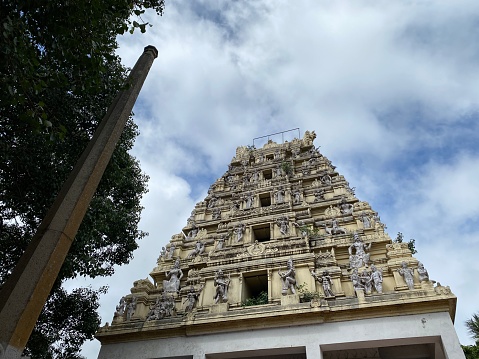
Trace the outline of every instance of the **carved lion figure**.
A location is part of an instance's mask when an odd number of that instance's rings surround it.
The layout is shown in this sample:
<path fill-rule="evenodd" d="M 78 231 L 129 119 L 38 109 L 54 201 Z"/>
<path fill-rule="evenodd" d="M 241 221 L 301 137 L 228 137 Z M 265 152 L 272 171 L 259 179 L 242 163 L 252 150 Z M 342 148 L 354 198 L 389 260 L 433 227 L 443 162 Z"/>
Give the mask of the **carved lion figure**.
<path fill-rule="evenodd" d="M 316 138 L 316 134 L 315 131 L 305 131 L 303 138 L 303 145 L 306 146 L 312 145 L 315 138 Z"/>

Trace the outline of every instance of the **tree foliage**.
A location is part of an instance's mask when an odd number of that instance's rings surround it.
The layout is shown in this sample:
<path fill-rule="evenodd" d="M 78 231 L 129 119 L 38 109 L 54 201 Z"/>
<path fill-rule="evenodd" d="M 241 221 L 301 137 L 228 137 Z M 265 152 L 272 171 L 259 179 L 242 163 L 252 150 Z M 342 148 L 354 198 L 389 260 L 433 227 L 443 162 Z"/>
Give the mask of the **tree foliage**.
<path fill-rule="evenodd" d="M 478 343 L 474 344 L 476 345 L 462 346 L 466 359 L 479 359 L 479 345 Z"/>
<path fill-rule="evenodd" d="M 479 313 L 474 313 L 470 319 L 466 320 L 465 324 L 472 338 L 476 341 L 475 345 L 462 346 L 466 359 L 479 359 Z"/>
<path fill-rule="evenodd" d="M 268 304 L 268 294 L 266 291 L 262 291 L 256 296 L 254 296 L 250 298 L 247 298 L 243 303 L 242 301 L 242 306 L 251 306 Z"/>
<path fill-rule="evenodd" d="M 467 320 L 465 323 L 468 330 L 473 339 L 477 342 L 479 341 L 479 313 L 474 313 L 476 314 L 473 314 L 472 318 Z"/>
<path fill-rule="evenodd" d="M 117 0 L 98 0 L 53 2 L 44 0 L 10 1 L 2 2 L 0 36 L 2 40 L 0 68 L 0 254 L 2 261 L 0 268 L 0 284 L 5 281 L 28 244 L 36 229 L 118 91 L 124 88 L 127 71 L 116 54 L 117 36 L 137 28 L 144 32 L 147 25 L 140 17 L 147 8 L 163 14 L 164 0 L 127 1 Z M 75 358 L 83 341 L 92 337 L 99 325 L 98 297 L 103 290 L 78 289 L 68 294 L 61 286 L 62 281 L 79 275 L 93 277 L 113 274 L 113 266 L 128 263 L 139 240 L 146 234 L 137 228 L 141 211 L 140 199 L 146 191 L 147 176 L 142 173 L 138 161 L 128 153 L 138 133 L 137 127 L 130 118 L 101 181 L 28 345 L 26 352 L 34 358 Z"/>
<path fill-rule="evenodd" d="M 408 248 L 411 252 L 412 254 L 416 254 L 417 252 L 415 245 L 415 239 L 410 239 L 408 243 Z M 401 243 L 404 241 L 404 237 L 402 233 L 400 232 L 398 232 L 396 239 L 393 241 L 397 243 Z"/>

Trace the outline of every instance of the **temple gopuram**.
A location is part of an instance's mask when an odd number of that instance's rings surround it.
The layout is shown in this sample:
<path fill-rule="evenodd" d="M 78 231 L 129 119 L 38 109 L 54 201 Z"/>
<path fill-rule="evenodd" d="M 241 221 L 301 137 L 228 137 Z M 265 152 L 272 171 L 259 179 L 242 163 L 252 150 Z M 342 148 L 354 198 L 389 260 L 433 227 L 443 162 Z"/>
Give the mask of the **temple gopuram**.
<path fill-rule="evenodd" d="M 211 185 L 204 201 L 197 203 L 186 223 L 162 250 L 149 278 L 135 281 L 130 293 L 120 299 L 111 323 L 101 327 L 96 336 L 102 345 L 98 358 L 154 358 L 201 359 L 240 358 L 313 358 L 456 359 L 464 356 L 453 326 L 457 299 L 449 288 L 429 278 L 427 266 L 414 257 L 407 243 L 394 242 L 385 231 L 385 226 L 368 202 L 358 199 L 347 181 L 314 145 L 315 133 L 306 131 L 303 137 L 280 143 L 269 140 L 262 148 L 240 146 L 225 173 Z"/>

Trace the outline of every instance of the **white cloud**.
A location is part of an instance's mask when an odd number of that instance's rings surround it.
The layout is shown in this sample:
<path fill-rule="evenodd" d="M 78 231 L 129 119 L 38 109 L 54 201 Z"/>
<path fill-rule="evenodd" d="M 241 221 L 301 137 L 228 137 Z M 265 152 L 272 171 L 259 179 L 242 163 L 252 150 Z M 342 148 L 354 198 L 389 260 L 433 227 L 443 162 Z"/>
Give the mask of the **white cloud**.
<path fill-rule="evenodd" d="M 146 44 L 156 45 L 159 53 L 142 91 L 135 112 L 141 133 L 134 151 L 151 179 L 141 226 L 151 235 L 142 241 L 132 263 L 119 269 L 115 277 L 102 280 L 110 285 L 110 292 L 102 302 L 103 321 L 110 320 L 118 298 L 129 292 L 133 280 L 146 276 L 155 264 L 159 251 L 173 234 L 179 232 L 195 203 L 204 197 L 208 185 L 223 174 L 237 146 L 251 144 L 254 137 L 298 127 L 317 131 L 317 143 L 356 190 L 359 198 L 370 203 L 388 226 L 392 238 L 399 231 L 417 240 L 419 255 L 434 279 L 450 286 L 458 297 L 457 326 L 461 342 L 471 343 L 462 324 L 477 308 L 478 291 L 474 285 L 478 270 L 475 257 L 478 252 L 479 172 L 477 117 L 479 102 L 478 26 L 479 4 L 476 0 L 438 1 L 372 1 L 360 2 L 338 1 L 195 1 L 169 1 L 163 18 L 148 17 L 154 25 L 146 34 L 122 37 L 119 54 L 131 68 Z"/>

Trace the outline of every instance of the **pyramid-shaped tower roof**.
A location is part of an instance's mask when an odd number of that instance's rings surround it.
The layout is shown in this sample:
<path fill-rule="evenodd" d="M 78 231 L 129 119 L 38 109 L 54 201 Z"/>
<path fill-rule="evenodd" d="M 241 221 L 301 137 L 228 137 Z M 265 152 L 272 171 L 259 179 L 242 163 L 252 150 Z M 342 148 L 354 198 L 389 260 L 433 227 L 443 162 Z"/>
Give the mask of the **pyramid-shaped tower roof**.
<path fill-rule="evenodd" d="M 392 316 L 406 318 L 427 313 L 447 313 L 449 322 L 454 319 L 456 299 L 448 287 L 434 284 L 423 265 L 413 256 L 406 243 L 395 243 L 387 234 L 378 214 L 368 203 L 357 198 L 352 187 L 313 143 L 316 134 L 307 130 L 302 139 L 296 138 L 289 142 L 277 143 L 270 140 L 261 148 L 250 146 L 238 147 L 227 171 L 210 186 L 206 198 L 195 206 L 185 225 L 162 250 L 149 279 L 135 280 L 130 294 L 124 296 L 118 305 L 111 325 L 105 325 L 96 336 L 104 344 L 206 335 L 255 329 L 264 330 L 292 326 L 300 327 L 322 323 L 340 323 L 359 320 L 376 321 Z"/>

